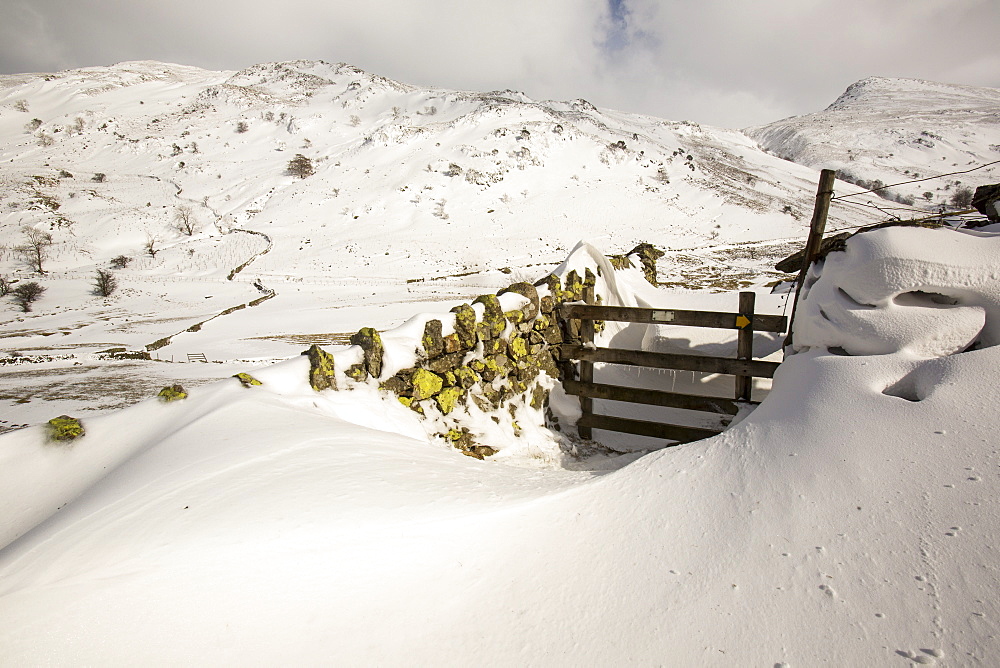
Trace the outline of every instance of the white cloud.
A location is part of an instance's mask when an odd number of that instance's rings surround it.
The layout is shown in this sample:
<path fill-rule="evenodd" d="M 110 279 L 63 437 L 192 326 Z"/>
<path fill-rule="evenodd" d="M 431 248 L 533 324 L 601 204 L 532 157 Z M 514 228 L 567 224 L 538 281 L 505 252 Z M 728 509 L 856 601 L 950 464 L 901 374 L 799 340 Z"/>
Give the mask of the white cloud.
<path fill-rule="evenodd" d="M 511 0 L 501 3 L 479 0 L 447 0 L 359 2 L 300 0 L 278 3 L 255 0 L 176 0 L 170 4 L 145 0 L 97 0 L 83 4 L 58 0 L 14 1 L 0 26 L 0 72 L 41 71 L 142 59 L 164 60 L 214 69 L 240 69 L 259 62 L 305 58 L 348 62 L 378 74 L 415 84 L 480 90 L 515 88 L 537 98 L 586 98 L 601 106 L 720 125 L 746 126 L 823 108 L 852 82 L 869 75 L 901 76 L 1000 87 L 1000 41 L 1000 3 L 990 0 L 764 0 L 737 3 L 720 0 Z"/>

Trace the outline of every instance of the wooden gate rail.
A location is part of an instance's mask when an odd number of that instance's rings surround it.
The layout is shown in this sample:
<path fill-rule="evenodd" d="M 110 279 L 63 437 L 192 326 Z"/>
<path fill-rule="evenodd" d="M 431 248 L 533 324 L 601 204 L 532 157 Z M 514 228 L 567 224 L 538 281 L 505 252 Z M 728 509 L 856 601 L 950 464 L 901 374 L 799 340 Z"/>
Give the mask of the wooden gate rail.
<path fill-rule="evenodd" d="M 739 411 L 739 402 L 750 402 L 753 377 L 772 377 L 779 363 L 752 359 L 753 332 L 757 330 L 780 333 L 787 329 L 787 319 L 783 316 L 754 314 L 755 295 L 751 292 L 740 292 L 738 313 L 600 306 L 591 304 L 565 304 L 558 313 L 563 319 L 579 319 L 582 345 L 562 345 L 561 358 L 580 361 L 580 380 L 564 380 L 563 386 L 567 393 L 579 397 L 583 414 L 576 424 L 581 438 L 592 438 L 593 428 L 667 439 L 682 443 L 702 439 L 721 432 L 717 429 L 686 426 L 593 414 L 593 398 L 685 409 L 731 416 Z M 730 358 L 597 347 L 593 345 L 593 324 L 594 320 L 733 329 L 738 329 L 737 358 Z M 736 379 L 735 400 L 605 384 L 592 382 L 595 362 L 734 375 Z"/>

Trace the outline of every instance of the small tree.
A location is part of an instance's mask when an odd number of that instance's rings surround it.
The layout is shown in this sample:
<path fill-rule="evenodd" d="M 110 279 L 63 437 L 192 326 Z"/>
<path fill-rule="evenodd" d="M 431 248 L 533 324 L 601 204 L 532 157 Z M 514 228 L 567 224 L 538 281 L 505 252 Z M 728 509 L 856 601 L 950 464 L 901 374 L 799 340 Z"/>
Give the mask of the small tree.
<path fill-rule="evenodd" d="M 25 225 L 21 230 L 26 238 L 26 243 L 14 248 L 14 252 L 34 271 L 40 274 L 44 274 L 43 263 L 48 259 L 49 249 L 53 243 L 51 234 Z"/>
<path fill-rule="evenodd" d="M 239 120 L 236 125 L 236 133 L 246 133 L 249 128 L 247 121 Z"/>
<path fill-rule="evenodd" d="M 185 205 L 177 208 L 174 216 L 176 227 L 182 233 L 192 236 L 196 229 L 197 221 L 195 220 L 192 207 Z"/>
<path fill-rule="evenodd" d="M 119 269 L 125 269 L 132 260 L 130 256 L 120 255 L 111 260 L 110 265 L 111 263 L 112 268 Z"/>
<path fill-rule="evenodd" d="M 159 241 L 153 235 L 148 235 L 143 249 L 150 257 L 154 258 L 159 251 L 156 245 Z"/>
<path fill-rule="evenodd" d="M 314 174 L 315 171 L 311 160 L 302 154 L 298 154 L 287 164 L 287 172 L 291 175 L 296 176 L 302 180 Z"/>
<path fill-rule="evenodd" d="M 14 297 L 14 301 L 20 306 L 23 312 L 30 312 L 32 303 L 40 299 L 46 288 L 40 285 L 36 282 L 29 282 L 20 284 L 11 291 Z"/>
<path fill-rule="evenodd" d="M 100 296 L 107 297 L 111 295 L 118 287 L 117 280 L 114 276 L 111 271 L 98 268 L 95 275 L 95 293 Z"/>

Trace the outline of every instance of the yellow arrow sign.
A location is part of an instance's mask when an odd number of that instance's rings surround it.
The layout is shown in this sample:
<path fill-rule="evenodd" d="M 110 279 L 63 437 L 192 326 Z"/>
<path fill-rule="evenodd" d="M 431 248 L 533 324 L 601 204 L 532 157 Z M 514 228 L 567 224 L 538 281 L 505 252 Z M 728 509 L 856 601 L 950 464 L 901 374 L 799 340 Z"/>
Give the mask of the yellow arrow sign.
<path fill-rule="evenodd" d="M 741 329 L 746 327 L 751 324 L 751 320 L 740 313 L 737 317 L 735 322 L 737 327 Z"/>

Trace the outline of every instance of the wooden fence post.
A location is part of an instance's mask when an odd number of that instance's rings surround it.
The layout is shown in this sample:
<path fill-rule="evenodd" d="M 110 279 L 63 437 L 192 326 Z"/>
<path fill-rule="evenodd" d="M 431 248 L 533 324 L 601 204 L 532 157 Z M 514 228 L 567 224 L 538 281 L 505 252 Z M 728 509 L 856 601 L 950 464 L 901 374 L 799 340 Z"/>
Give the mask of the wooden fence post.
<path fill-rule="evenodd" d="M 585 318 L 581 321 L 580 334 L 583 347 L 593 347 L 595 334 L 594 327 L 594 320 Z M 584 383 L 594 383 L 594 362 L 580 360 L 580 381 Z M 593 414 L 593 398 L 581 396 L 580 401 L 582 414 L 581 419 Z M 584 288 L 583 301 L 588 304 L 595 303 L 594 288 L 589 286 Z M 578 426 L 579 438 L 592 440 L 592 428 L 588 426 Z"/>
<path fill-rule="evenodd" d="M 738 324 L 740 324 L 739 316 L 745 318 L 749 321 L 738 330 L 737 351 L 737 358 L 748 360 L 753 358 L 753 338 L 754 332 L 753 325 L 755 302 L 755 292 L 739 292 Z M 736 375 L 736 382 L 735 397 L 738 400 L 750 402 L 753 382 L 753 377 L 748 375 Z"/>
<path fill-rule="evenodd" d="M 788 333 L 783 345 L 786 349 L 792 342 L 792 332 L 795 314 L 801 290 L 810 266 L 814 261 L 819 251 L 825 229 L 836 176 L 836 170 L 824 169 L 821 173 L 815 203 L 813 216 L 802 262 L 802 266 L 797 280 L 794 301 L 789 323 Z"/>

